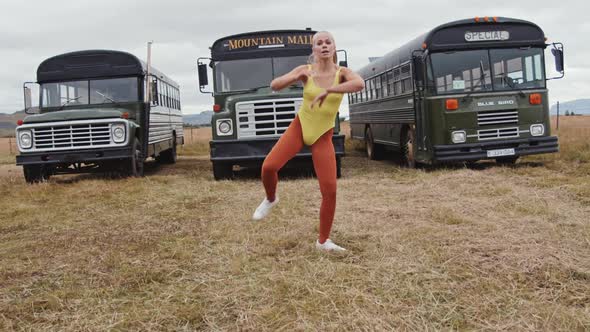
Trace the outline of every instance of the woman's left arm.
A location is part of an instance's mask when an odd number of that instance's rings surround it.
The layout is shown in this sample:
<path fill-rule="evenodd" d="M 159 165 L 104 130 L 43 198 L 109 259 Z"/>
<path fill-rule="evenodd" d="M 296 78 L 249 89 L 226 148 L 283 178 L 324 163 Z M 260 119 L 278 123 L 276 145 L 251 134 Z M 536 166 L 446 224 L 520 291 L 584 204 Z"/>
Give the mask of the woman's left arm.
<path fill-rule="evenodd" d="M 330 87 L 316 97 L 311 104 L 312 109 L 317 102 L 321 108 L 321 106 L 329 93 L 347 93 L 356 92 L 364 89 L 365 85 L 364 80 L 360 76 L 349 69 L 343 66 L 340 72 L 343 82 L 335 86 Z"/>

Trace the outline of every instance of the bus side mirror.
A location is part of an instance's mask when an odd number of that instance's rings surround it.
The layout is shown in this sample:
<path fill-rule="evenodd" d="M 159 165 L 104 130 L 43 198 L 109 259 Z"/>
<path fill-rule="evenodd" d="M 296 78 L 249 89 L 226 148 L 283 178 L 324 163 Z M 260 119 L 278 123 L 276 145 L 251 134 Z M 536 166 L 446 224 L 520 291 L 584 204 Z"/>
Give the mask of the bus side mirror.
<path fill-rule="evenodd" d="M 206 64 L 202 63 L 199 63 L 198 66 L 198 74 L 199 86 L 202 88 L 208 85 L 207 67 Z"/>
<path fill-rule="evenodd" d="M 36 100 L 35 104 L 33 104 L 33 95 L 38 97 L 39 95 L 40 85 L 35 82 L 27 82 L 23 84 L 24 102 L 24 110 L 26 114 L 34 114 L 39 113 L 40 110 L 38 102 L 39 102 L 39 99 Z"/>
<path fill-rule="evenodd" d="M 413 56 L 412 57 L 412 66 L 414 70 L 414 79 L 418 88 L 422 88 L 424 85 L 424 64 L 421 56 L 417 56 L 415 55 Z"/>
<path fill-rule="evenodd" d="M 552 53 L 555 59 L 555 70 L 561 74 L 561 76 L 554 77 L 550 78 L 547 78 L 547 80 L 559 79 L 564 77 L 565 76 L 564 67 L 564 53 L 563 44 L 561 43 L 552 43 L 553 48 L 551 49 L 551 53 Z"/>
<path fill-rule="evenodd" d="M 31 93 L 31 89 L 27 87 L 24 87 L 24 96 L 25 108 L 25 112 L 28 113 L 28 111 L 32 106 L 32 100 Z"/>
<path fill-rule="evenodd" d="M 555 65 L 556 71 L 561 72 L 565 71 L 564 70 L 564 63 L 563 50 L 554 48 L 551 51 L 555 59 Z"/>
<path fill-rule="evenodd" d="M 339 63 L 338 63 L 340 67 L 348 67 L 347 58 L 347 54 L 346 50 L 345 50 L 341 49 L 343 50 L 338 50 L 337 49 L 336 54 L 341 53 L 343 53 L 344 57 L 344 59 L 343 61 L 339 61 Z"/>
<path fill-rule="evenodd" d="M 151 94 L 150 100 L 152 105 L 159 105 L 158 85 L 157 82 L 159 81 L 155 78 L 152 78 L 151 84 L 150 88 L 151 88 L 150 94 Z"/>

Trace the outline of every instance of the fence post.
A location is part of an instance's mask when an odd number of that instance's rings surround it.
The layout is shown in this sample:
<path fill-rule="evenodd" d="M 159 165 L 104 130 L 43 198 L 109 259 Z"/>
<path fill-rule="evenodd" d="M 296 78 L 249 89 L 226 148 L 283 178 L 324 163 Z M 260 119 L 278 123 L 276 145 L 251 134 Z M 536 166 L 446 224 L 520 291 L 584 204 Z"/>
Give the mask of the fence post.
<path fill-rule="evenodd" d="M 9 137 L 9 142 L 8 140 L 9 146 L 10 155 L 11 155 L 13 154 L 12 149 L 12 139 L 13 138 Z"/>
<path fill-rule="evenodd" d="M 559 130 L 559 122 L 560 108 L 559 101 L 557 101 L 557 111 L 556 126 L 556 130 Z"/>

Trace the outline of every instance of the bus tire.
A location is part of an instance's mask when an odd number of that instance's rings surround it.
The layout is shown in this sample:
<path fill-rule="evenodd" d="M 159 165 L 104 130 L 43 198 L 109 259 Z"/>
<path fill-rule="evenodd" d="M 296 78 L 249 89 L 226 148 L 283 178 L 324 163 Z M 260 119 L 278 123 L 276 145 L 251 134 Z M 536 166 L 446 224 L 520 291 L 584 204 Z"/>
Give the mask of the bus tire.
<path fill-rule="evenodd" d="M 336 172 L 337 178 L 341 178 L 342 175 L 341 170 L 341 157 L 337 156 L 336 159 Z"/>
<path fill-rule="evenodd" d="M 518 158 L 518 156 L 514 156 L 510 157 L 496 158 L 496 163 L 503 165 L 514 165 L 516 162 Z"/>
<path fill-rule="evenodd" d="M 365 134 L 365 148 L 367 156 L 370 160 L 379 160 L 383 158 L 383 146 L 380 145 L 374 142 L 374 138 L 370 127 L 366 129 Z"/>
<path fill-rule="evenodd" d="M 401 166 L 408 168 L 416 168 L 416 164 L 414 151 L 414 147 L 415 133 L 413 127 L 405 127 L 402 133 L 400 142 L 401 158 Z"/>
<path fill-rule="evenodd" d="M 137 138 L 133 138 L 133 144 L 132 155 L 127 161 L 125 168 L 126 175 L 130 177 L 144 177 L 144 161 L 142 157 L 141 148 L 141 144 Z"/>
<path fill-rule="evenodd" d="M 175 164 L 177 161 L 177 150 L 176 137 L 173 138 L 172 146 L 171 148 L 161 152 L 159 156 L 156 158 L 158 162 L 169 164 Z"/>
<path fill-rule="evenodd" d="M 23 171 L 26 182 L 30 184 L 42 182 L 49 180 L 50 174 L 46 169 L 44 165 L 23 165 Z"/>
<path fill-rule="evenodd" d="M 213 171 L 214 179 L 217 180 L 228 180 L 233 178 L 233 165 L 230 163 L 218 161 L 213 161 Z"/>

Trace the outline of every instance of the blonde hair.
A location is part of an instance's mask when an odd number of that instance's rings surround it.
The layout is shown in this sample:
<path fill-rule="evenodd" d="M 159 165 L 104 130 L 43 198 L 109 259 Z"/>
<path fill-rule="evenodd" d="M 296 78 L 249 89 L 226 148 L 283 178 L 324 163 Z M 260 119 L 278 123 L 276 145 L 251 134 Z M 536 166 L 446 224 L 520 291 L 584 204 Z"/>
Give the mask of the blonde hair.
<path fill-rule="evenodd" d="M 335 41 L 333 36 L 330 32 L 326 31 L 319 31 L 315 33 L 312 38 L 312 46 L 315 41 L 317 35 L 321 33 L 327 34 L 330 38 L 332 42 L 334 45 L 335 47 Z M 312 52 L 308 58 L 308 64 L 312 64 L 316 62 L 315 56 L 313 54 L 313 50 Z M 338 60 L 336 52 L 334 52 L 333 59 L 334 64 L 338 64 Z"/>

